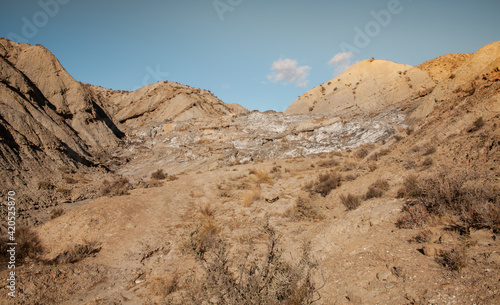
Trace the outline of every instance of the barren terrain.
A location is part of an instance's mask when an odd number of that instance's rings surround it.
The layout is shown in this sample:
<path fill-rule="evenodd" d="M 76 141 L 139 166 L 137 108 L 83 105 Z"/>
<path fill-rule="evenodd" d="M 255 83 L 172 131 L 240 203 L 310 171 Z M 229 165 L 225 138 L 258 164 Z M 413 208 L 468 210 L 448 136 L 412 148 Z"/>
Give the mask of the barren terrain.
<path fill-rule="evenodd" d="M 0 102 L 0 170 L 4 191 L 15 188 L 19 200 L 19 223 L 29 227 L 26 255 L 17 262 L 17 304 L 199 304 L 200 298 L 207 304 L 224 304 L 237 289 L 239 304 L 254 304 L 243 270 L 255 281 L 261 295 L 269 294 L 268 304 L 500 304 L 500 41 L 471 54 L 451 54 L 415 67 L 377 60 L 362 61 L 339 76 L 301 96 L 285 113 L 249 111 L 240 106 L 223 103 L 209 92 L 174 83 L 159 83 L 131 92 L 120 92 L 75 82 L 47 50 L 39 46 L 20 45 L 1 39 Z M 9 305 L 8 287 L 0 286 L 0 301 Z M 9 271 L 3 266 L 0 275 L 7 279 Z M 43 249 L 32 246 L 37 237 Z M 281 285 L 292 287 L 279 295 Z M 56 68 L 36 68 L 38 64 Z M 229 281 L 216 281 L 226 275 Z M 225 271 L 215 268 L 222 263 Z"/>

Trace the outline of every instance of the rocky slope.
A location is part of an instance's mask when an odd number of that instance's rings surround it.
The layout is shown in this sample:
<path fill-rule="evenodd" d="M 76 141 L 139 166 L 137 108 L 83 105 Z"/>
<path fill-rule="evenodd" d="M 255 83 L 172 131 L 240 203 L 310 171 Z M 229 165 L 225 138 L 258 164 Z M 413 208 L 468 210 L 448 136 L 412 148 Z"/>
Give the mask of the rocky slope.
<path fill-rule="evenodd" d="M 430 92 L 410 91 L 403 71 L 394 75 L 381 68 L 402 66 L 385 62 L 363 62 L 361 66 L 380 65 L 383 76 L 392 75 L 397 86 L 390 87 L 398 96 L 376 93 L 342 114 L 328 116 L 307 110 L 306 114 L 287 115 L 271 112 L 232 113 L 215 100 L 204 108 L 219 119 L 212 119 L 178 106 L 166 120 L 160 114 L 177 95 L 184 101 L 188 92 L 197 90 L 171 83 L 161 83 L 143 88 L 144 92 L 162 91 L 171 99 L 137 97 L 156 106 L 127 111 L 127 105 L 135 105 L 131 95 L 88 86 L 115 123 L 126 134 L 117 146 L 111 146 L 101 160 L 114 173 L 86 174 L 84 179 L 68 186 L 72 190 L 92 184 L 92 179 L 103 185 L 99 197 L 91 201 L 64 203 L 61 216 L 50 218 L 51 209 L 42 209 L 38 215 L 41 224 L 34 229 L 46 249 L 37 257 L 27 258 L 16 267 L 18 304 L 150 304 L 189 303 L 189 293 L 200 293 L 195 284 L 206 274 L 193 252 L 203 248 L 208 259 L 219 256 L 212 250 L 215 238 L 224 238 L 229 253 L 227 273 L 267 260 L 266 251 L 270 245 L 264 237 L 263 225 L 268 221 L 280 237 L 279 252 L 286 262 L 300 262 L 300 249 L 305 247 L 316 265 L 311 278 L 321 296 L 316 304 L 500 304 L 500 166 L 500 68 L 496 43 L 488 46 L 473 55 L 449 55 L 407 70 L 415 88 L 419 77 L 434 90 Z M 3 154 L 14 158 L 17 152 L 25 150 L 25 155 L 49 151 L 50 145 L 39 150 L 29 143 L 59 143 L 59 138 L 51 137 L 50 128 L 62 128 L 57 134 L 71 131 L 68 119 L 58 114 L 56 107 L 43 98 L 37 103 L 27 102 L 42 94 L 26 79 L 14 86 L 1 83 L 6 88 L 1 97 L 14 95 L 10 87 L 18 88 L 17 107 L 48 118 L 44 126 L 22 135 L 31 142 L 21 142 L 22 137 L 14 131 L 22 124 L 13 119 L 25 112 L 6 112 L 15 128 L 2 122 Z M 460 213 L 429 214 L 428 210 L 417 210 L 424 198 L 401 198 L 400 189 L 411 176 L 430 193 L 442 191 L 436 201 L 459 198 L 456 192 L 446 193 L 450 186 L 469 191 L 464 197 L 478 199 Z M 88 152 L 91 161 L 93 148 L 75 134 L 63 140 Z M 4 284 L 0 289 L 0 302 L 9 302 Z M 368 196 L 370 189 L 381 184 L 384 191 Z M 461 185 L 455 173 L 467 174 L 467 183 Z M 363 92 L 372 92 L 380 83 L 366 84 Z M 0 277 L 7 278 L 9 271 L 1 261 Z M 359 206 L 349 205 L 348 195 L 357 196 Z M 328 193 L 317 187 L 326 185 L 335 185 Z M 364 99 L 358 93 L 361 81 L 352 105 Z M 375 101 L 387 98 L 389 102 L 380 107 Z M 331 173 L 340 180 L 321 179 Z M 355 84 L 360 80 L 349 79 L 348 74 L 344 78 Z M 395 226 L 405 220 L 410 226 Z M 332 113 L 344 108 L 338 104 Z"/>
<path fill-rule="evenodd" d="M 242 113 L 248 111 L 240 106 L 223 103 L 209 92 L 174 83 L 162 82 L 145 87 L 133 92 L 115 91 L 81 83 L 72 78 L 55 57 L 45 47 L 16 43 L 0 37 L 0 179 L 0 183 L 10 189 L 14 189 L 24 196 L 22 210 L 45 205 L 50 206 L 59 202 L 68 200 L 68 196 L 75 199 L 93 195 L 88 189 L 76 190 L 69 196 L 72 187 L 65 180 L 72 182 L 76 180 L 69 175 L 86 172 L 102 173 L 101 162 L 106 153 L 118 147 L 127 130 L 151 126 L 161 122 L 201 117 L 209 118 Z M 59 193 L 48 196 L 45 191 L 59 188 Z"/>
<path fill-rule="evenodd" d="M 120 92 L 94 87 L 95 90 L 101 93 L 106 103 L 106 107 L 113 117 L 126 127 L 135 130 L 151 127 L 169 121 L 183 121 L 198 118 L 214 118 L 226 115 L 236 115 L 248 112 L 245 108 L 236 104 L 225 104 L 208 91 L 199 89 L 176 83 L 165 81 L 146 86 L 133 92 Z"/>
<path fill-rule="evenodd" d="M 290 105 L 284 114 L 296 114 L 319 113 L 331 115 L 349 115 L 373 113 L 402 102 L 408 102 L 431 92 L 435 84 L 426 72 L 414 67 L 383 60 L 364 60 L 354 65 L 341 74 L 330 81 L 308 91 Z"/>

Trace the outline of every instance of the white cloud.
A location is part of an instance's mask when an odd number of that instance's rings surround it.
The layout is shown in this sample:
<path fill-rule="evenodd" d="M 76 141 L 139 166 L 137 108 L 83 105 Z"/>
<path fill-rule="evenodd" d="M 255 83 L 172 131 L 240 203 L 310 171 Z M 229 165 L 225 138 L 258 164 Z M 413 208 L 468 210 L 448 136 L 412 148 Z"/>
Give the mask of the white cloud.
<path fill-rule="evenodd" d="M 335 66 L 336 75 L 337 74 L 339 74 L 345 71 L 351 64 L 351 60 L 354 56 L 355 55 L 351 52 L 346 52 L 342 53 L 339 53 L 334 56 L 328 63 L 330 65 Z"/>
<path fill-rule="evenodd" d="M 294 60 L 288 58 L 286 59 L 282 59 L 273 62 L 271 69 L 272 71 L 270 75 L 268 75 L 268 79 L 273 82 L 281 82 L 285 85 L 291 83 L 292 83 L 297 87 L 306 87 L 309 81 L 307 79 L 311 67 L 307 66 L 298 66 L 298 61 Z"/>

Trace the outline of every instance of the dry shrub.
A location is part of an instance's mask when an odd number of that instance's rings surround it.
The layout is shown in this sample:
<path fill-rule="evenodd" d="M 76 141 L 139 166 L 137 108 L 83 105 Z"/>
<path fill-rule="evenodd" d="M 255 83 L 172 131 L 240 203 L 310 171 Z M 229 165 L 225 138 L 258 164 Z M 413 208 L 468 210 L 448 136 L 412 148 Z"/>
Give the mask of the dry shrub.
<path fill-rule="evenodd" d="M 87 257 L 94 256 L 101 250 L 97 241 L 86 241 L 82 244 L 76 244 L 62 253 L 57 256 L 53 261 L 54 263 L 58 264 L 75 263 Z"/>
<path fill-rule="evenodd" d="M 163 277 L 156 277 L 152 279 L 148 282 L 147 286 L 151 295 L 165 297 L 176 291 L 179 287 L 179 275 L 177 273 Z"/>
<path fill-rule="evenodd" d="M 348 162 L 344 164 L 341 169 L 342 172 L 352 171 L 352 170 L 356 169 L 357 165 L 356 163 L 352 162 Z"/>
<path fill-rule="evenodd" d="M 109 196 L 111 197 L 116 196 L 127 195 L 129 194 L 128 190 L 134 189 L 133 188 L 128 179 L 123 177 L 111 182 L 107 181 L 109 180 L 104 180 L 100 191 L 102 196 Z"/>
<path fill-rule="evenodd" d="M 22 261 L 24 259 L 28 257 L 33 259 L 37 259 L 45 250 L 45 249 L 37 233 L 30 228 L 26 226 L 16 226 L 16 230 L 14 235 L 15 239 L 16 247 L 16 260 Z M 2 251 L 2 255 L 7 255 L 7 252 Z"/>
<path fill-rule="evenodd" d="M 184 304 L 238 304 L 242 305 L 259 304 L 263 305 L 280 304 L 312 304 L 320 299 L 317 286 L 313 280 L 313 273 L 317 268 L 317 264 L 310 255 L 311 245 L 306 243 L 302 248 L 302 253 L 297 263 L 291 263 L 284 260 L 282 254 L 279 237 L 275 229 L 267 223 L 261 231 L 267 236 L 267 250 L 263 253 L 256 253 L 255 248 L 251 247 L 240 260 L 242 262 L 237 266 L 232 266 L 227 244 L 223 238 L 214 239 L 213 247 L 200 249 L 196 240 L 192 242 L 194 253 L 203 270 L 203 275 L 196 277 L 195 273 L 191 279 L 192 284 L 187 293 L 187 297 L 180 302 Z M 198 235 L 196 231 L 191 236 Z M 263 259 L 258 259 L 263 255 Z"/>
<path fill-rule="evenodd" d="M 67 184 L 76 184 L 78 181 L 75 179 L 71 177 L 65 177 L 64 179 Z"/>
<path fill-rule="evenodd" d="M 444 254 L 436 258 L 436 261 L 445 267 L 452 271 L 456 271 L 460 272 L 467 264 L 467 255 L 466 246 L 457 249 L 453 249 L 449 251 L 445 251 Z"/>
<path fill-rule="evenodd" d="M 427 159 L 426 157 L 422 163 L 422 166 L 425 167 L 429 167 L 433 165 L 433 159 L 429 157 L 427 157 Z"/>
<path fill-rule="evenodd" d="M 51 190 L 55 188 L 55 187 L 51 182 L 47 181 L 40 181 L 38 184 L 38 189 L 41 190 Z"/>
<path fill-rule="evenodd" d="M 500 191 L 494 185 L 488 182 L 494 180 L 486 178 L 472 172 L 465 171 L 457 174 L 448 174 L 444 172 L 440 173 L 434 177 L 424 179 L 418 186 L 419 190 L 417 198 L 426 208 L 431 214 L 441 216 L 448 214 L 457 216 L 459 220 L 459 225 L 467 229 L 472 228 L 482 229 L 484 228 L 496 230 L 500 229 Z"/>
<path fill-rule="evenodd" d="M 304 188 L 312 194 L 317 193 L 324 197 L 325 197 L 334 189 L 340 186 L 342 178 L 340 174 L 334 171 L 330 172 L 321 174 L 318 177 L 317 181 L 308 183 Z"/>
<path fill-rule="evenodd" d="M 339 196 L 340 199 L 342 204 L 346 207 L 348 211 L 354 210 L 358 208 L 360 206 L 361 202 L 361 198 L 358 196 L 352 194 L 344 195 L 343 194 Z"/>
<path fill-rule="evenodd" d="M 253 189 L 253 190 L 245 192 L 241 197 L 241 199 L 243 206 L 247 207 L 251 206 L 253 202 L 260 200 L 260 190 L 256 188 Z"/>
<path fill-rule="evenodd" d="M 406 177 L 401 188 L 398 190 L 397 194 L 398 198 L 416 198 L 422 195 L 423 190 L 421 188 L 420 183 L 419 185 L 420 179 L 417 175 L 411 175 Z"/>
<path fill-rule="evenodd" d="M 158 180 L 164 180 L 167 176 L 162 169 L 159 169 L 157 170 L 151 174 L 151 179 Z"/>
<path fill-rule="evenodd" d="M 51 217 L 49 218 L 54 219 L 64 214 L 64 209 L 62 208 L 54 208 L 56 209 L 52 210 Z"/>
<path fill-rule="evenodd" d="M 200 207 L 200 213 L 205 217 L 213 217 L 215 215 L 215 211 L 210 204 L 203 205 L 205 206 Z"/>
<path fill-rule="evenodd" d="M 404 206 L 403 210 L 401 215 L 396 222 L 396 227 L 403 229 L 412 229 L 423 226 L 429 218 L 429 214 L 425 206 L 421 204 L 413 204 L 411 203 Z"/>
<path fill-rule="evenodd" d="M 375 145 L 373 143 L 369 143 L 364 145 L 363 145 L 354 153 L 358 158 L 363 159 L 367 156 L 368 156 L 371 151 L 375 148 Z"/>
<path fill-rule="evenodd" d="M 436 152 L 437 150 L 435 146 L 430 146 L 428 145 L 425 152 L 422 154 L 425 156 L 430 155 Z"/>
<path fill-rule="evenodd" d="M 249 170 L 249 174 L 253 175 L 251 180 L 256 183 L 264 183 L 273 184 L 272 178 L 270 176 L 268 172 L 264 169 L 260 168 L 258 169 L 254 167 L 255 168 L 253 168 Z"/>
<path fill-rule="evenodd" d="M 474 124 L 473 131 L 474 131 L 478 130 L 485 125 L 485 123 L 483 117 L 479 117 L 478 119 L 474 121 L 473 126 Z"/>
<path fill-rule="evenodd" d="M 277 165 L 279 166 L 275 166 L 271 169 L 270 173 L 281 173 L 281 166 Z"/>
<path fill-rule="evenodd" d="M 342 176 L 342 181 L 347 181 L 347 182 L 356 180 L 359 176 L 358 174 L 347 174 Z"/>
<path fill-rule="evenodd" d="M 334 159 L 329 159 L 331 160 L 324 161 L 318 164 L 321 167 L 332 167 L 339 166 L 340 164 L 340 162 L 338 160 Z"/>
<path fill-rule="evenodd" d="M 220 231 L 215 222 L 213 218 L 205 218 L 199 226 L 191 233 L 190 238 L 190 243 L 191 249 L 201 257 L 203 257 L 206 252 L 213 248 L 216 242 L 218 233 Z"/>
<path fill-rule="evenodd" d="M 421 243 L 426 243 L 430 241 L 432 236 L 432 232 L 430 230 L 426 229 L 422 230 L 414 236 L 409 240 L 410 242 Z"/>
<path fill-rule="evenodd" d="M 66 197 L 70 197 L 72 193 L 73 192 L 69 189 L 63 188 L 58 188 L 57 187 L 56 192 L 61 194 Z"/>
<path fill-rule="evenodd" d="M 389 183 L 385 180 L 380 179 L 370 185 L 367 192 L 364 197 L 365 201 L 366 200 L 373 198 L 378 198 L 382 197 L 384 193 L 388 190 L 389 190 Z"/>
<path fill-rule="evenodd" d="M 303 219 L 320 220 L 324 218 L 324 217 L 315 205 L 314 206 L 309 198 L 299 197 L 296 201 L 293 207 L 286 211 L 285 215 L 293 219 Z"/>

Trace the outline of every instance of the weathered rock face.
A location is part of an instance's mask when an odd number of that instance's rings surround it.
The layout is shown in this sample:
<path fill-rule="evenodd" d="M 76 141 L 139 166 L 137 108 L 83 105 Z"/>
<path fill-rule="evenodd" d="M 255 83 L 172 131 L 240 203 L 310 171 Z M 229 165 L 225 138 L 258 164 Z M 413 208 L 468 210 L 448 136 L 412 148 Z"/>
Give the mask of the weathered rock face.
<path fill-rule="evenodd" d="M 286 110 L 284 114 L 304 114 L 311 113 L 335 115 L 362 114 L 379 111 L 395 104 L 412 100 L 428 93 L 435 87 L 435 83 L 430 77 L 428 73 L 412 66 L 399 64 L 383 60 L 365 60 L 351 67 L 342 74 L 328 82 L 310 90 L 300 97 Z"/>
<path fill-rule="evenodd" d="M 37 194 L 39 184 L 59 186 L 64 173 L 59 168 L 90 169 L 101 163 L 100 157 L 118 147 L 126 130 L 152 126 L 160 122 L 172 120 L 178 121 L 193 118 L 210 118 L 247 112 L 243 107 L 223 103 L 209 92 L 170 82 L 162 82 L 148 86 L 133 92 L 115 91 L 81 83 L 73 79 L 56 58 L 45 47 L 16 43 L 0 37 L 0 182 L 7 188 L 12 187 L 35 198 L 42 197 Z M 40 198 L 42 202 L 50 202 L 52 199 Z"/>
<path fill-rule="evenodd" d="M 94 87 L 107 101 L 107 108 L 117 120 L 127 128 L 135 129 L 144 127 L 148 128 L 157 124 L 168 121 L 182 121 L 197 118 L 213 118 L 228 115 L 245 113 L 249 111 L 243 107 L 236 104 L 228 104 L 224 103 L 208 91 L 199 89 L 176 83 L 165 81 L 146 86 L 133 92 L 120 92 Z"/>

